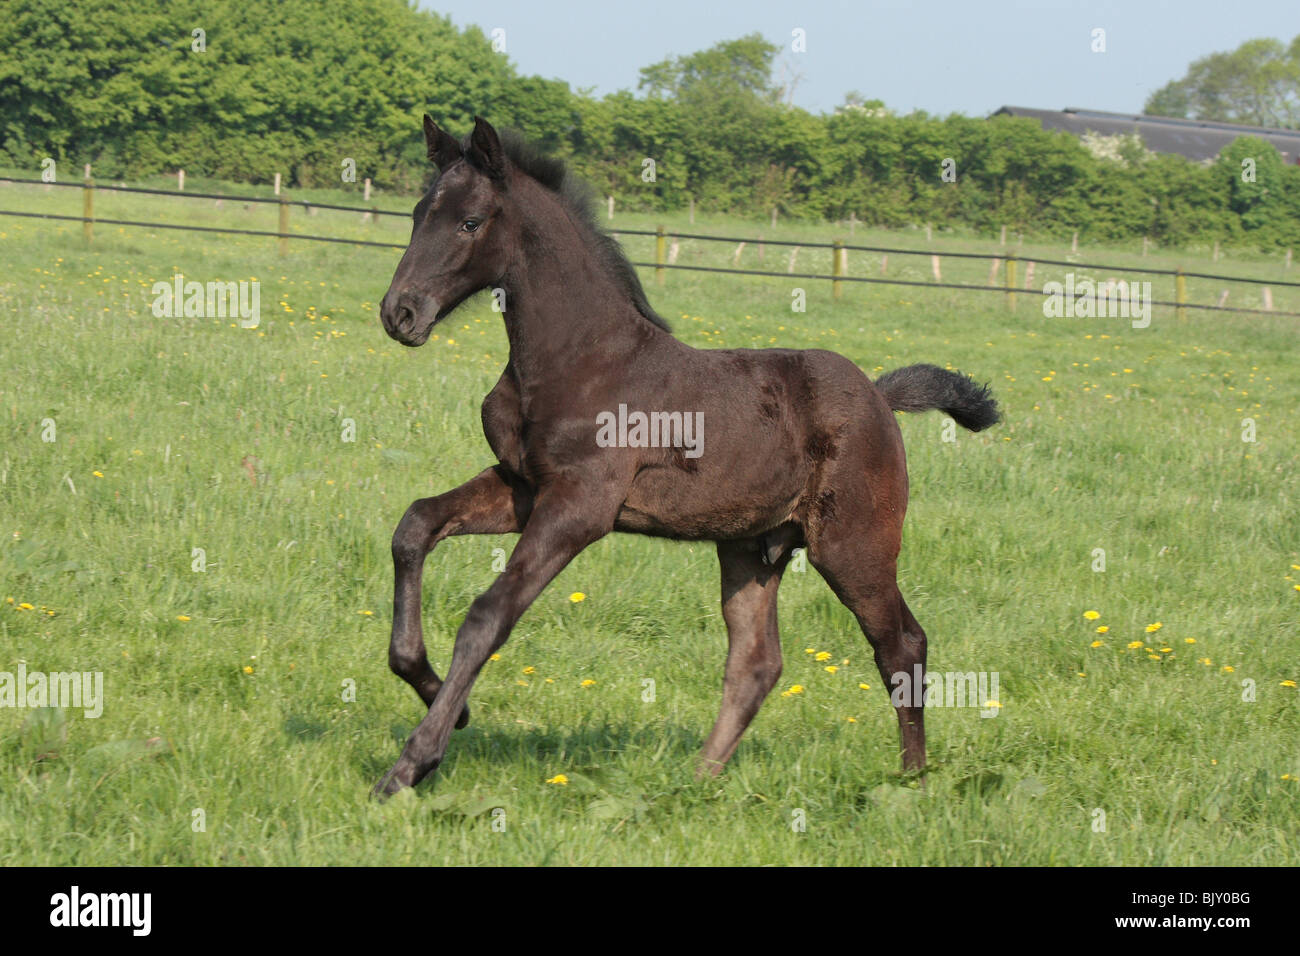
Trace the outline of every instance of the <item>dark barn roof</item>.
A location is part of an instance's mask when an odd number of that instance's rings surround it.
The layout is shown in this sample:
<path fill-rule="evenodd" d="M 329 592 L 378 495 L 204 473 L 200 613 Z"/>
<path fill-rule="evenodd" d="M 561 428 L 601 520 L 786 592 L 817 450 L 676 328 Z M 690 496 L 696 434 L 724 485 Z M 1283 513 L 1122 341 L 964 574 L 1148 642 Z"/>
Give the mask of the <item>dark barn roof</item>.
<path fill-rule="evenodd" d="M 993 114 L 1039 119 L 1044 129 L 1065 131 L 1081 137 L 1087 131 L 1105 135 L 1138 133 L 1146 148 L 1155 152 L 1177 154 L 1199 161 L 1213 159 L 1225 147 L 1240 136 L 1256 136 L 1272 144 L 1287 164 L 1300 163 L 1300 130 L 1288 130 L 1218 122 L 1170 118 L 1067 108 L 1063 112 L 1011 106 L 1004 106 Z"/>

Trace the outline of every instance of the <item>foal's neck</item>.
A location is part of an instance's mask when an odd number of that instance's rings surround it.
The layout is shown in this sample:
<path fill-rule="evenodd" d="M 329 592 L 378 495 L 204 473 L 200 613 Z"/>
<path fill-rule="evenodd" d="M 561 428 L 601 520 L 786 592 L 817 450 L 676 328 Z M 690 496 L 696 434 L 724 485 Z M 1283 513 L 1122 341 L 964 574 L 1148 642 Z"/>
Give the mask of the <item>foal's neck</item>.
<path fill-rule="evenodd" d="M 672 337 L 642 316 L 625 288 L 590 243 L 590 228 L 576 219 L 559 200 L 534 183 L 520 199 L 527 223 L 518 253 L 501 281 L 505 294 L 504 319 L 510 346 L 510 360 L 525 387 L 569 386 L 568 374 L 579 369 L 620 369 L 632 353 L 658 337 Z"/>

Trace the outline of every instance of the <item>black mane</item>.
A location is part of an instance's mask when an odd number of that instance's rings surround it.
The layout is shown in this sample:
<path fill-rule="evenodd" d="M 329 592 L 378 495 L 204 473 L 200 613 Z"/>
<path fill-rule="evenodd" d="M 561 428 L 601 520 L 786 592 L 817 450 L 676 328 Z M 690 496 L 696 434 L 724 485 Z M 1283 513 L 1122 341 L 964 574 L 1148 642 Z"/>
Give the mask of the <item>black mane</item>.
<path fill-rule="evenodd" d="M 630 298 L 640 314 L 655 325 L 670 332 L 670 324 L 651 307 L 635 269 L 617 241 L 599 226 L 593 192 L 590 186 L 572 172 L 562 160 L 546 155 L 516 131 L 502 128 L 497 135 L 509 161 L 522 172 L 558 196 L 569 211 L 589 230 L 592 249 L 598 260 L 614 277 Z M 469 137 L 465 138 L 462 151 L 469 151 Z"/>

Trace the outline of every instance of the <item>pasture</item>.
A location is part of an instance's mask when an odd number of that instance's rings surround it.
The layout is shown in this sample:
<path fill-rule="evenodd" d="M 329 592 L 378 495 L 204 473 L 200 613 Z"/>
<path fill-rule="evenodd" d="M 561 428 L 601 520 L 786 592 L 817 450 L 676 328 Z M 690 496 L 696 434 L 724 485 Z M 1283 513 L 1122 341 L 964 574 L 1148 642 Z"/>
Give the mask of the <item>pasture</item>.
<path fill-rule="evenodd" d="M 860 629 L 813 570 L 786 572 L 779 603 L 786 671 L 721 777 L 695 781 L 693 760 L 718 711 L 725 647 L 714 546 L 611 535 L 581 554 L 539 598 L 473 688 L 471 726 L 455 734 L 443 765 L 424 785 L 381 806 L 366 797 L 422 714 L 415 693 L 387 669 L 392 530 L 412 499 L 449 489 L 490 463 L 477 411 L 507 357 L 500 319 L 481 295 L 445 321 L 425 348 L 408 351 L 383 335 L 376 313 L 400 252 L 295 242 L 281 259 L 272 239 L 100 227 L 88 247 L 77 224 L 1 218 L 0 672 L 102 671 L 105 701 L 100 718 L 0 707 L 0 864 L 627 864 L 1294 865 L 1300 861 L 1300 520 L 1297 318 L 1157 310 L 1148 329 L 1114 318 L 1045 319 L 1038 298 L 934 289 L 852 285 L 834 302 L 827 282 L 670 272 L 662 288 L 642 269 L 651 301 L 695 347 L 812 347 L 839 350 L 872 375 L 918 361 L 952 366 L 991 384 L 1006 420 L 989 431 L 945 441 L 942 414 L 901 416 L 913 491 L 900 562 L 900 588 L 930 638 L 931 671 L 997 673 L 997 701 L 930 710 L 927 787 L 899 774 L 896 721 Z M 439 674 L 470 600 L 490 583 L 512 536 L 447 539 L 425 568 L 425 634 Z M 150 287 L 178 273 L 196 281 L 260 281 L 262 318 L 255 330 L 226 317 L 155 318 Z M 274 229 L 275 210 L 100 194 L 97 215 Z M 301 231 L 405 242 L 407 224 L 326 213 L 293 219 Z M 78 191 L 9 186 L 0 207 L 79 214 Z M 830 226 L 769 226 L 704 218 L 693 229 L 824 240 L 848 237 Z M 1191 260 L 1163 250 L 1156 262 L 1280 278 L 1276 262 Z M 988 261 L 953 262 L 944 280 L 985 282 Z M 858 230 L 857 242 L 924 246 L 924 239 Z M 928 277 L 928 261 L 891 262 L 891 275 Z M 619 216 L 614 226 L 650 228 L 663 217 Z M 949 247 L 993 251 L 996 243 L 955 236 Z M 1100 261 L 1136 261 L 1132 249 L 1095 250 Z M 1192 301 L 1212 301 L 1218 287 L 1190 281 Z M 697 261 L 730 265 L 731 247 L 715 247 Z M 649 259 L 653 240 L 628 239 L 633 259 Z M 792 287 L 807 288 L 807 312 L 791 312 Z M 1276 289 L 1277 309 L 1300 309 L 1300 297 Z M 850 259 L 850 276 L 876 266 Z"/>

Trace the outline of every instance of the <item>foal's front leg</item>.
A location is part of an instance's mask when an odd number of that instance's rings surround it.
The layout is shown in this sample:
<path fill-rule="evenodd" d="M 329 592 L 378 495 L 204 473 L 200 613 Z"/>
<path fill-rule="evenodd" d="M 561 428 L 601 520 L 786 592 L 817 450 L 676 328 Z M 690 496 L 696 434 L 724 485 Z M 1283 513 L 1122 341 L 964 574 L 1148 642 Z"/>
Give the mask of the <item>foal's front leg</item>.
<path fill-rule="evenodd" d="M 504 644 L 516 622 L 541 591 L 579 552 L 611 530 L 617 506 L 602 508 L 583 489 L 550 489 L 538 497 L 511 558 L 492 586 L 474 601 L 458 632 L 450 669 L 424 719 L 411 735 L 399 760 L 374 789 L 375 796 L 385 796 L 417 783 L 441 763 L 455 720 L 465 705 L 472 685 L 487 658 Z"/>
<path fill-rule="evenodd" d="M 408 509 L 393 535 L 392 550 L 394 565 L 394 613 L 389 655 L 389 668 L 415 689 L 427 708 L 432 705 L 443 683 L 430 666 L 422 633 L 421 614 L 421 576 L 426 557 L 438 542 L 452 535 L 519 532 L 526 521 L 532 504 L 531 492 L 500 466 L 491 467 L 457 488 L 440 495 L 415 501 Z M 467 707 L 459 715 L 457 727 L 466 726 L 469 718 Z"/>

